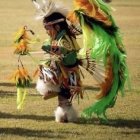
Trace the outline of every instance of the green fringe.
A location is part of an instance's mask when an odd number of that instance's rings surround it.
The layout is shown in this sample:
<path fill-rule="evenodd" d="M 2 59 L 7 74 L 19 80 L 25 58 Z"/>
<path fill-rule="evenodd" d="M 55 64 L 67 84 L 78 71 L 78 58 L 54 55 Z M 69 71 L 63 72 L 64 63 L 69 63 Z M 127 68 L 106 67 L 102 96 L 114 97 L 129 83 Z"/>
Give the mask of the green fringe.
<path fill-rule="evenodd" d="M 27 95 L 27 89 L 25 88 L 17 88 L 17 108 L 18 110 L 22 110 L 23 108 L 24 103 L 26 95 Z"/>
<path fill-rule="evenodd" d="M 84 47 L 82 52 L 81 50 L 81 55 L 85 55 L 84 54 L 87 49 L 91 49 L 91 58 L 95 59 L 97 63 L 98 62 L 102 61 L 106 67 L 108 55 L 110 57 L 112 61 L 113 75 L 113 82 L 112 87 L 107 96 L 104 97 L 99 100 L 97 100 L 94 104 L 87 108 L 82 112 L 82 116 L 86 117 L 87 118 L 91 118 L 95 113 L 99 118 L 100 120 L 104 122 L 108 122 L 106 115 L 106 110 L 109 108 L 114 106 L 117 98 L 118 93 L 120 90 L 123 96 L 124 94 L 124 85 L 126 80 L 128 76 L 128 71 L 126 61 L 126 55 L 124 49 L 124 48 L 120 34 L 116 25 L 112 17 L 110 16 L 111 19 L 113 24 L 109 27 L 105 26 L 104 24 L 100 22 L 90 18 L 84 14 L 82 10 L 77 10 L 76 13 L 80 20 L 80 23 L 82 27 L 83 36 L 84 42 Z M 101 7 L 101 8 L 105 5 L 100 5 L 101 0 L 96 0 Z M 106 6 L 105 6 L 103 11 L 108 12 L 105 10 L 108 10 Z"/>

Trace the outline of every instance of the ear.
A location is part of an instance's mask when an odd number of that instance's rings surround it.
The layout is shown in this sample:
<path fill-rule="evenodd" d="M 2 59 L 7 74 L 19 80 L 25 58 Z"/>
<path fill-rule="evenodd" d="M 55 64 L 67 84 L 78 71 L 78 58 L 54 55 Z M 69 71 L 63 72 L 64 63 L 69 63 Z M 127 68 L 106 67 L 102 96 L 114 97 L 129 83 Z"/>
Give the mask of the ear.
<path fill-rule="evenodd" d="M 60 26 L 59 25 L 55 25 L 56 32 L 57 31 L 61 30 L 60 29 Z"/>

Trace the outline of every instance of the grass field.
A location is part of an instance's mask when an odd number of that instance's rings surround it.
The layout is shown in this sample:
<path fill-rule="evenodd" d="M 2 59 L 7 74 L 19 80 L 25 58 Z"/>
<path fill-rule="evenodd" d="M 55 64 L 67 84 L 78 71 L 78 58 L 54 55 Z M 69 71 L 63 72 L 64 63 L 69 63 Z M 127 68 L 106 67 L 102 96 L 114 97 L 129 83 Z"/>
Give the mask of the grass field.
<path fill-rule="evenodd" d="M 16 89 L 14 84 L 9 79 L 10 75 L 16 70 L 17 66 L 17 56 L 13 55 L 14 48 L 12 46 L 13 37 L 13 33 L 20 27 L 25 25 L 34 30 L 40 37 L 42 43 L 46 36 L 46 34 L 40 21 L 34 21 L 34 15 L 35 11 L 30 1 L 31 0 L 25 0 L 21 1 L 17 0 L 1 0 L 0 3 L 0 71 L 0 140 L 39 140 L 53 139 L 82 140 L 120 140 L 118 139 L 127 140 L 139 140 L 140 134 L 140 101 L 139 103 L 140 95 L 140 35 L 140 0 L 114 0 L 111 4 L 116 10 L 113 14 L 117 22 L 121 29 L 123 36 L 124 43 L 126 47 L 127 53 L 127 59 L 132 87 L 131 91 L 127 90 L 127 84 L 126 87 L 126 93 L 125 97 L 118 96 L 118 98 L 115 107 L 107 111 L 108 117 L 111 123 L 108 125 L 99 124 L 97 120 L 92 120 L 86 121 L 79 117 L 78 123 L 70 123 L 62 124 L 54 122 L 54 110 L 57 105 L 57 99 L 55 98 L 45 101 L 37 93 L 35 89 L 35 81 L 34 79 L 33 84 L 29 91 L 24 108 L 23 112 L 18 112 L 16 108 Z M 98 92 L 93 90 L 88 89 L 85 96 L 83 101 L 81 100 L 79 105 L 77 101 L 78 100 L 74 100 L 74 105 L 80 113 L 84 108 L 91 104 L 94 100 L 94 93 Z M 25 56 L 24 61 L 25 66 L 32 71 L 36 70 L 37 65 L 33 62 L 31 58 Z M 84 80 L 84 84 L 89 83 L 88 85 L 91 86 L 93 81 L 87 73 L 87 78 Z M 40 50 L 40 43 L 31 49 L 36 50 Z M 42 56 L 36 54 L 35 58 L 39 60 Z M 66 0 L 70 3 L 72 1 Z"/>

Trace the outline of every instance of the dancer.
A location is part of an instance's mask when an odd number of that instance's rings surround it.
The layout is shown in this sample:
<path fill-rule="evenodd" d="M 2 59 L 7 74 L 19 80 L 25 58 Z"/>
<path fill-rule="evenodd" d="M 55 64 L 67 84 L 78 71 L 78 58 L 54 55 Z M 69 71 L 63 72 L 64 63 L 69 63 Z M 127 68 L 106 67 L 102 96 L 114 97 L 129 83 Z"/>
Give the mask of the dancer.
<path fill-rule="evenodd" d="M 126 62 L 126 55 L 122 40 L 120 36 L 119 29 L 116 24 L 111 14 L 111 9 L 108 4 L 101 0 L 74 0 L 75 6 L 75 10 L 67 14 L 67 12 L 63 11 L 64 9 L 59 7 L 55 7 L 52 1 L 48 1 L 44 2 L 44 5 L 48 5 L 47 10 L 42 7 L 34 0 L 34 2 L 38 10 L 41 11 L 41 15 L 36 18 L 43 18 L 44 27 L 47 31 L 48 35 L 51 37 L 49 41 L 45 42 L 42 49 L 56 58 L 57 58 L 57 61 L 50 61 L 49 65 L 49 69 L 54 70 L 57 68 L 57 72 L 54 74 L 62 75 L 61 78 L 53 78 L 52 82 L 56 80 L 53 79 L 58 79 L 60 86 L 58 93 L 59 107 L 65 108 L 60 105 L 64 101 L 70 105 L 69 100 L 73 95 L 71 90 L 74 85 L 74 92 L 82 97 L 81 84 L 78 65 L 79 65 L 86 69 L 97 81 L 101 90 L 101 91 L 96 97 L 97 101 L 87 108 L 82 112 L 82 116 L 86 118 L 92 118 L 96 114 L 101 122 L 108 123 L 108 120 L 106 116 L 106 110 L 111 107 L 113 107 L 116 101 L 119 90 L 123 95 L 124 91 L 124 85 L 128 75 L 128 72 Z M 80 26 L 82 31 L 80 31 L 83 36 L 83 47 L 79 48 L 76 43 L 75 39 L 75 35 L 72 31 L 76 29 L 71 30 L 66 22 L 66 17 L 69 22 L 73 25 Z M 63 113 L 63 117 L 58 121 L 68 121 L 68 113 Z M 40 77 L 45 77 L 44 75 Z"/>
<path fill-rule="evenodd" d="M 55 112 L 55 118 L 56 122 L 63 122 L 76 121 L 77 117 L 77 113 L 72 105 L 72 102 L 73 96 L 77 95 L 82 97 L 81 84 L 81 83 L 78 64 L 77 54 L 80 48 L 77 42 L 76 43 L 76 38 L 75 34 L 71 29 L 68 24 L 66 20 L 66 16 L 61 11 L 55 12 L 54 10 L 54 12 L 47 14 L 43 17 L 43 24 L 46 31 L 49 36 L 49 40 L 45 41 L 42 47 L 43 50 L 50 55 L 50 56 L 49 60 L 46 60 L 44 65 L 40 65 L 40 78 L 38 79 L 37 86 L 37 90 L 42 94 L 44 99 L 47 99 L 53 96 L 58 95 L 58 106 Z M 35 1 L 34 2 L 37 4 Z"/>

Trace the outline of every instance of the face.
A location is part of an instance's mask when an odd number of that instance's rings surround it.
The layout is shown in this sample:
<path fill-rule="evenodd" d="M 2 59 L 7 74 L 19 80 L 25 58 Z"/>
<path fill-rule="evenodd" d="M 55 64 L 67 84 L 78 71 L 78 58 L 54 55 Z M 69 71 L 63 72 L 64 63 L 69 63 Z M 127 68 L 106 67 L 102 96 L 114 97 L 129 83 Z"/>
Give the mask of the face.
<path fill-rule="evenodd" d="M 57 34 L 57 31 L 54 27 L 53 25 L 47 25 L 44 23 L 43 23 L 45 30 L 46 28 L 46 32 L 52 39 L 56 39 L 55 38 Z"/>

